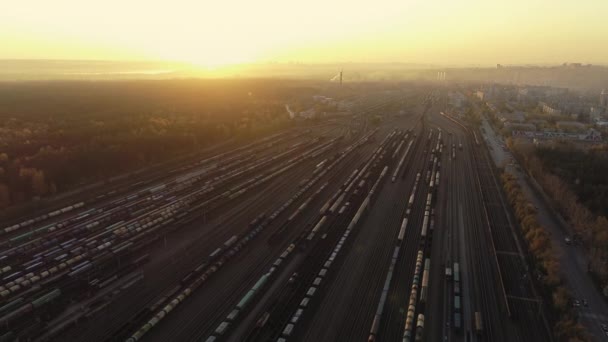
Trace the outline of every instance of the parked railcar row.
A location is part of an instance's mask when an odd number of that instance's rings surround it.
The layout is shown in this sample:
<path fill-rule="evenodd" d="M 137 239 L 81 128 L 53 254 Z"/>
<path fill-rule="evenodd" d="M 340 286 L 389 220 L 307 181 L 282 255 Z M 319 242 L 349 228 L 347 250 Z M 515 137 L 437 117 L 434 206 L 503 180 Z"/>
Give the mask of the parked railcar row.
<path fill-rule="evenodd" d="M 394 172 L 392 177 L 392 181 L 393 183 L 395 182 L 397 177 L 400 172 L 406 158 L 409 152 L 414 141 L 415 140 L 411 140 L 408 145 L 397 166 Z"/>
<path fill-rule="evenodd" d="M 142 230 L 149 230 L 158 229 L 167 216 L 175 215 L 175 202 L 169 205 L 161 208 L 159 214 L 156 218 L 148 214 L 142 213 L 141 223 L 134 219 L 133 225 L 129 226 L 129 222 L 118 222 L 121 227 L 110 225 L 104 231 L 86 239 L 80 239 L 72 238 L 56 247 L 46 257 L 51 258 L 65 250 L 65 252 L 51 261 L 49 267 L 36 274 L 32 272 L 26 274 L 22 277 L 18 277 L 19 282 L 3 284 L 11 286 L 2 290 L 7 299 L 10 294 L 36 282 L 43 277 L 50 277 L 45 284 L 66 274 L 70 277 L 75 277 L 82 273 L 90 274 L 91 270 L 101 266 L 94 263 L 110 259 L 109 254 L 101 252 L 110 249 L 109 253 L 113 254 L 133 248 L 137 240 L 143 237 Z M 164 225 L 171 223 L 186 212 L 180 212 L 175 218 L 171 217 L 166 221 Z M 41 260 L 31 264 L 26 264 L 25 268 L 34 266 L 38 267 L 44 264 Z M 151 190 L 155 192 L 163 191 L 164 185 Z M 116 239 L 122 237 L 123 242 L 115 243 Z M 5 280 L 15 279 L 15 274 Z M 38 258 L 45 257 L 45 254 L 35 256 Z M 100 223 L 88 227 L 93 229 Z M 182 199 L 176 203 L 185 203 Z M 51 241 L 55 244 L 60 241 Z M 77 242 L 82 244 L 76 247 Z M 207 187 L 204 191 L 212 187 Z M 98 243 L 97 239 L 102 239 Z M 54 262 L 57 266 L 52 266 Z M 82 260 L 88 257 L 90 259 Z"/>
<path fill-rule="evenodd" d="M 422 292 L 420 281 L 420 275 L 423 270 L 424 252 L 423 248 L 418 250 L 416 262 L 408 305 L 402 341 L 407 342 L 412 341 L 413 336 L 415 341 L 421 341 L 423 337 L 424 327 L 424 311 L 418 308 L 419 313 L 417 319 L 415 319 L 415 315 L 417 307 L 417 303 L 423 305 L 426 298 L 420 297 L 420 302 L 418 299 L 419 290 Z M 422 284 L 424 287 L 424 280 Z M 428 288 L 428 283 L 426 285 Z"/>
<path fill-rule="evenodd" d="M 114 200 L 98 208 L 94 208 L 54 224 L 50 224 L 39 228 L 33 229 L 26 233 L 0 243 L 4 245 L 17 245 L 19 251 L 27 251 L 29 246 L 41 243 L 40 239 L 30 240 L 36 235 L 52 233 L 54 235 L 47 235 L 48 238 L 57 237 L 67 234 L 58 230 L 70 228 L 83 219 L 88 220 L 81 225 L 91 228 L 126 214 L 135 215 L 148 209 L 148 205 L 155 205 L 159 198 L 168 198 L 179 195 L 180 191 L 186 190 L 203 179 L 204 174 L 196 173 L 191 173 L 185 176 L 179 177 L 169 182 L 140 190 L 131 195 Z M 249 160 L 251 156 L 246 155 L 230 164 L 238 155 L 220 166 L 214 163 L 211 168 L 218 174 L 228 178 L 225 172 L 231 168 L 239 166 L 243 160 Z M 265 165 L 258 160 L 252 165 L 235 170 L 231 175 L 236 177 L 240 174 L 251 170 L 255 167 L 260 167 Z M 266 164 L 271 162 L 279 156 L 273 156 L 266 160 Z M 0 254 L 0 260 L 6 259 L 7 252 Z M 14 248 L 8 252 L 13 252 Z"/>
<path fill-rule="evenodd" d="M 443 142 L 442 137 L 442 132 L 441 128 L 438 128 L 438 133 L 437 142 L 435 147 L 433 150 L 433 152 L 438 153 L 440 153 L 441 146 Z"/>
<path fill-rule="evenodd" d="M 304 192 L 313 184 L 321 178 L 323 174 L 319 174 L 317 178 L 311 179 L 310 184 L 302 189 L 291 199 L 273 213 L 268 220 L 272 220 L 288 207 L 288 206 L 295 198 L 300 196 Z M 136 339 L 141 335 L 155 325 L 157 321 L 153 319 L 147 323 L 130 338 Z M 256 236 L 262 229 L 255 229 L 243 239 L 244 242 L 248 242 Z M 179 296 L 172 301 L 173 305 L 169 306 L 170 311 L 176 305 L 182 302 L 186 295 L 179 297 Z M 224 264 L 224 260 L 221 260 L 209 269 L 214 273 Z M 240 249 L 240 245 L 238 245 L 232 250 L 227 252 L 229 257 L 231 257 Z M 217 248 L 211 256 L 217 255 L 221 252 L 221 248 Z M 163 317 L 163 310 L 157 314 L 156 318 Z M 183 279 L 191 277 L 192 273 L 191 273 Z M 192 293 L 187 291 L 181 294 Z M 208 271 L 206 274 L 211 275 Z M 262 226 L 262 228 L 266 226 L 266 224 Z M 231 240 L 235 240 L 234 236 Z M 181 283 L 185 283 L 184 279 Z M 201 267 L 196 268 L 200 269 Z"/>
<path fill-rule="evenodd" d="M 358 224 L 363 214 L 367 211 L 370 204 L 370 198 L 368 195 L 359 207 L 342 236 L 334 248 L 330 256 L 326 260 L 318 274 L 309 288 L 296 311 L 291 317 L 290 322 L 282 329 L 281 336 L 278 341 L 286 341 L 287 338 L 291 337 L 297 324 L 301 319 L 305 312 L 309 303 L 313 298 L 322 284 L 324 279 L 328 274 L 332 264 L 338 255 L 348 237 Z"/>
<path fill-rule="evenodd" d="M 454 282 L 453 286 L 454 298 L 454 307 L 453 311 L 454 315 L 455 328 L 458 332 L 462 324 L 462 315 L 460 307 L 461 297 L 460 290 L 459 267 L 458 263 L 454 263 Z M 474 325 L 473 327 L 477 335 L 481 335 L 483 332 L 483 321 L 481 311 L 475 311 L 473 317 L 472 317 Z M 470 135 L 472 134 L 476 145 L 479 147 L 480 143 L 475 132 L 452 117 L 441 112 L 440 114 L 444 116 L 462 128 L 467 133 Z M 498 272 L 501 285 L 503 284 L 501 271 L 501 267 L 494 255 L 495 262 Z M 511 316 L 511 311 L 508 300 L 505 297 L 505 302 L 508 315 Z M 476 150 L 472 148 L 474 157 L 476 157 Z M 460 142 L 459 147 L 462 151 L 462 142 Z M 506 297 L 503 286 L 502 291 L 503 295 Z M 492 239 L 492 249 L 495 249 Z M 487 334 L 491 337 L 491 332 Z M 455 305 L 457 301 L 458 305 Z M 478 177 L 478 182 L 480 181 Z"/>
<path fill-rule="evenodd" d="M 233 309 L 223 322 L 217 327 L 213 335 L 208 337 L 208 341 L 215 341 L 215 339 L 223 335 L 230 325 L 234 323 L 235 318 L 241 313 L 244 308 L 241 300 L 235 309 Z M 294 241 L 286 251 L 282 253 L 278 259 L 274 263 L 266 275 L 269 277 L 275 273 L 276 269 L 285 263 L 287 257 L 295 246 L 296 241 Z M 334 167 L 340 159 L 346 156 L 350 149 L 346 150 L 339 158 L 327 167 L 328 170 Z M 243 299 L 250 300 L 257 293 L 254 291 L 250 291 Z M 288 218 L 286 223 L 290 222 L 293 218 L 300 210 L 301 206 L 296 212 Z M 312 198 L 317 195 L 321 191 L 318 191 L 310 197 L 304 204 L 309 203 Z M 319 227 L 325 221 L 326 217 L 323 217 L 315 227 Z M 366 136 L 362 141 L 354 145 L 357 145 L 368 140 Z"/>
<path fill-rule="evenodd" d="M 315 176 L 319 179 L 339 163 L 350 153 L 355 149 L 368 141 L 371 136 L 375 134 L 376 130 L 374 130 L 366 135 L 356 143 L 350 146 L 344 151 L 340 153 L 338 157 L 319 173 Z M 279 234 L 285 229 L 286 229 L 293 219 L 301 213 L 308 205 L 312 200 L 315 197 L 323 190 L 319 189 L 316 193 L 309 197 L 287 220 L 274 234 Z M 324 206 L 321 210 L 322 216 L 329 209 L 329 213 L 334 213 L 337 209 L 344 197 L 344 195 L 339 196 L 341 188 L 335 194 Z M 310 241 L 314 235 L 321 227 L 325 222 L 326 218 L 324 215 L 319 222 L 315 226 L 312 230 L 309 236 Z M 356 170 L 355 171 L 344 184 L 343 188 L 355 174 Z M 331 206 L 331 201 L 337 197 L 339 198 Z M 320 169 L 315 169 L 314 174 Z"/>
<path fill-rule="evenodd" d="M 407 227 L 409 218 L 417 189 L 418 185 L 418 182 L 420 178 L 420 173 L 418 173 L 416 177 L 416 180 L 414 185 L 412 189 L 412 192 L 408 200 L 405 213 L 403 218 L 402 221 L 397 239 L 399 244 L 404 240 Z"/>
<path fill-rule="evenodd" d="M 373 164 L 378 162 L 379 157 L 386 153 L 386 146 L 387 142 L 391 140 L 397 133 L 397 131 L 393 131 L 381 142 L 379 148 L 375 149 L 372 155 L 362 168 L 358 172 L 353 181 L 345 188 L 344 192 L 346 193 L 350 192 L 351 188 L 357 184 L 361 177 L 367 178 L 369 175 L 369 169 Z"/>
<path fill-rule="evenodd" d="M 258 281 L 254 285 L 241 299 L 234 308 L 227 316 L 217 327 L 214 331 L 213 335 L 210 335 L 206 340 L 206 342 L 211 342 L 216 341 L 219 337 L 223 336 L 226 332 L 239 316 L 243 315 L 244 311 L 253 299 L 254 301 L 256 295 L 260 294 L 264 286 L 272 275 L 283 265 L 285 264 L 287 259 L 296 247 L 295 243 L 291 243 L 285 250 L 275 261 L 269 271 L 260 277 Z"/>
<path fill-rule="evenodd" d="M 32 301 L 23 305 L 19 304 L 23 302 L 23 300 L 14 301 L 6 305 L 6 310 L 12 309 L 16 306 L 19 305 L 19 307 L 15 309 L 0 317 L 0 325 L 6 325 L 11 322 L 36 309 L 50 302 L 61 295 L 61 289 L 54 289 Z"/>
<path fill-rule="evenodd" d="M 222 336 L 231 325 L 235 323 L 235 319 L 239 316 L 243 314 L 244 307 L 237 304 L 237 307 L 232 310 L 225 320 L 220 323 L 212 335 L 208 337 L 207 341 L 213 341 Z M 270 278 L 280 266 L 285 264 L 287 258 L 298 243 L 298 239 L 295 240 L 287 250 L 282 253 L 279 257 L 272 265 L 270 269 L 266 274 Z M 327 171 L 332 168 L 351 151 L 358 146 L 368 141 L 369 137 L 375 133 L 375 130 L 365 136 L 359 141 L 348 148 L 333 162 L 327 167 Z M 327 220 L 327 216 L 322 216 L 318 223 L 312 228 L 311 232 L 317 232 L 320 228 Z M 351 182 L 355 182 L 355 177 L 349 177 L 349 181 L 345 182 L 341 189 L 347 186 Z M 249 301 L 258 293 L 249 291 L 250 295 L 246 297 Z M 309 199 L 317 195 L 319 191 L 313 195 Z M 293 215 L 286 221 L 289 222 Z M 328 202 L 327 207 L 332 203 Z M 320 173 L 317 177 L 321 177 Z M 340 189 L 336 194 L 340 193 Z M 332 198 L 336 198 L 335 194 Z M 308 199 L 305 203 L 309 202 Z"/>
<path fill-rule="evenodd" d="M 331 205 L 328 210 L 321 209 L 321 217 L 317 223 L 313 227 L 307 236 L 305 240 L 312 241 L 317 233 L 321 230 L 328 220 L 329 216 L 337 213 L 340 206 L 348 194 L 351 188 L 350 185 L 356 183 L 359 178 L 361 174 L 360 173 L 351 180 L 350 177 L 337 192 L 329 200 L 326 205 Z M 359 188 L 362 186 L 360 181 L 359 184 L 360 184 Z M 332 204 L 331 200 L 334 200 L 333 204 Z"/>
<path fill-rule="evenodd" d="M 424 334 L 425 315 L 424 308 L 428 294 L 428 287 L 430 267 L 430 248 L 434 226 L 434 220 L 433 215 L 434 211 L 433 207 L 434 176 L 427 180 L 429 187 L 426 198 L 423 221 L 420 236 L 420 241 L 412 283 L 403 335 L 402 342 L 417 341 L 422 341 Z M 438 159 L 431 154 L 432 163 L 430 168 L 433 172 L 438 166 Z M 425 260 L 425 254 L 429 256 Z M 431 136 L 429 134 L 429 143 Z M 418 316 L 415 315 L 418 310 Z"/>
<path fill-rule="evenodd" d="M 437 176 L 437 171 L 438 173 L 441 165 L 441 163 L 436 156 L 432 156 L 432 165 L 429 171 L 429 176 L 427 180 L 428 181 L 430 182 L 429 187 L 433 190 L 434 190 L 439 186 L 436 182 Z"/>
<path fill-rule="evenodd" d="M 355 183 L 358 178 L 358 170 L 355 170 L 348 178 L 346 181 L 338 190 L 325 204 L 320 210 L 320 214 L 323 215 L 328 212 L 332 214 L 336 212 L 339 206 L 343 200 L 346 193 L 344 189 L 348 189 L 350 185 Z M 326 172 L 330 170 L 339 162 L 343 159 L 351 152 L 356 148 L 367 142 L 372 135 L 377 131 L 375 130 L 364 136 L 361 140 L 350 146 L 344 151 L 340 155 L 336 160 L 329 165 L 325 171 Z M 324 219 L 322 217 L 320 221 Z M 313 231 L 315 231 L 313 227 Z"/>
<path fill-rule="evenodd" d="M 284 253 L 277 259 L 268 273 L 260 279 L 260 280 L 248 294 L 246 294 L 237 306 L 237 311 L 233 311 L 227 319 L 227 322 L 224 322 L 216 329 L 218 334 L 222 334 L 229 326 L 230 322 L 238 316 L 238 311 L 243 310 L 247 303 L 248 303 L 252 300 L 254 295 L 259 291 L 261 287 L 268 279 L 268 278 L 287 256 L 293 249 L 295 245 L 290 245 Z M 273 219 L 279 215 L 284 210 L 294 201 L 310 188 L 315 183 L 323 176 L 326 171 L 319 173 L 308 182 L 306 186 L 301 189 L 289 200 L 286 202 L 269 217 Z M 322 185 L 320 189 L 307 200 L 308 201 L 322 190 L 328 183 Z M 330 169 L 331 165 L 327 168 Z"/>
<path fill-rule="evenodd" d="M 100 221 L 104 223 L 105 221 L 101 219 L 88 224 L 86 226 L 82 225 L 73 227 L 72 231 L 85 230 L 85 229 L 90 230 L 90 229 L 100 225 Z M 236 174 L 230 172 L 226 174 L 215 179 L 217 185 L 219 185 L 222 181 L 226 181 L 234 177 L 238 176 L 239 172 Z M 2 254 L 2 257 L 6 257 L 11 255 L 11 253 L 18 252 L 22 252 L 28 249 L 24 246 L 20 246 L 19 248 L 10 250 Z M 204 195 L 209 192 L 213 190 L 214 186 L 212 185 L 207 185 L 203 187 L 199 193 L 199 196 Z M 41 243 L 41 239 L 30 243 L 29 242 L 27 247 L 31 247 L 31 246 L 36 244 L 36 242 Z M 182 204 L 185 202 L 183 198 L 177 201 L 178 204 Z M 65 235 L 65 232 L 54 234 L 54 237 L 58 237 L 62 234 Z M 189 182 L 181 186 L 188 187 L 193 184 Z M 51 243 L 57 243 L 58 241 L 51 239 Z M 122 200 L 120 200 L 115 203 L 118 204 L 122 204 Z M 112 212 L 104 214 L 107 217 Z M 137 212 L 131 214 L 132 216 L 138 214 Z M 196 195 L 196 193 L 194 193 L 189 196 Z M 189 197 L 184 197 L 187 199 Z M 171 206 L 172 204 L 167 205 Z"/>
<path fill-rule="evenodd" d="M 412 129 L 408 129 L 403 135 L 403 136 L 393 153 L 391 157 L 393 160 L 397 157 L 401 149 L 407 140 L 409 136 L 412 131 Z"/>
<path fill-rule="evenodd" d="M 388 166 L 385 166 L 381 173 L 376 182 L 372 187 L 369 193 L 364 202 L 364 203 L 368 202 L 374 198 L 374 193 L 376 192 L 379 185 L 382 180 L 386 174 L 388 170 Z M 317 286 L 320 282 L 320 278 L 316 278 L 318 279 L 314 279 L 318 282 L 316 284 Z M 385 286 L 386 287 L 388 287 L 389 282 L 390 284 L 390 278 Z M 322 270 L 322 274 L 326 274 L 326 270 Z M 287 325 L 286 329 L 290 330 L 289 329 L 290 325 Z M 396 260 L 397 255 L 395 255 L 393 260 Z M 398 246 L 396 252 L 398 255 Z M 297 309 L 301 312 L 302 309 Z M 393 153 L 393 158 L 395 155 L 395 153 Z M 402 146 L 400 145 L 399 144 L 398 148 Z M 394 147 L 395 143 L 393 143 Z M 297 316 L 298 312 L 296 312 Z"/>
<path fill-rule="evenodd" d="M 236 160 L 241 160 L 248 155 L 238 153 L 266 143 L 271 145 L 285 139 L 287 133 L 280 133 L 261 139 L 249 145 L 246 145 L 190 164 L 177 169 L 176 172 L 182 172 L 194 168 L 199 168 L 208 164 L 217 163 L 227 164 Z M 31 229 L 35 229 L 34 225 L 58 216 L 83 207 L 86 205 L 93 204 L 97 201 L 113 195 L 117 192 L 114 190 L 98 196 L 93 200 L 79 202 L 41 215 L 31 219 L 8 226 L 0 230 L 0 235 L 10 233 L 20 229 L 32 227 Z M 160 187 L 165 187 L 162 183 L 161 186 L 153 185 L 138 191 L 133 195 L 128 195 L 124 197 L 130 200 L 149 193 L 153 193 Z M 178 183 L 193 177 L 198 176 L 208 171 L 208 167 L 176 178 Z M 130 187 L 138 186 L 143 182 L 138 182 Z M 209 167 L 216 167 L 218 164 L 213 164 Z M 58 227 L 56 228 L 61 228 L 61 221 Z"/>
<path fill-rule="evenodd" d="M 274 263 L 269 272 L 262 276 L 256 284 L 239 302 L 237 306 L 217 328 L 215 332 L 219 337 L 228 329 L 230 325 L 237 317 L 240 311 L 244 310 L 246 305 L 253 299 L 274 272 L 295 248 L 295 244 L 291 244 Z M 349 148 L 344 152 L 322 171 L 317 173 L 313 178 L 290 199 L 269 216 L 265 223 L 261 228 L 265 227 L 269 222 L 273 220 L 294 202 L 298 198 L 307 191 L 348 154 L 353 150 Z M 155 325 L 171 311 L 174 307 L 180 303 L 196 289 L 191 287 L 183 291 L 174 299 L 168 305 L 168 312 L 167 306 L 157 313 L 152 319 L 142 326 L 139 330 L 129 337 L 128 341 L 137 341 L 151 328 Z M 327 186 L 326 182 L 313 194 L 305 201 L 303 205 L 307 204 Z M 214 273 L 224 264 L 225 260 L 221 260 L 209 269 Z M 248 236 L 247 242 L 254 238 L 262 229 L 254 229 Z M 374 132 L 372 132 L 354 145 L 356 147 L 365 142 Z M 238 245 L 233 248 L 234 252 L 229 251 L 227 256 L 232 257 L 241 247 Z M 304 209 L 301 205 L 295 213 Z M 218 249 L 213 254 L 218 254 L 222 250 Z M 294 214 L 289 218 L 293 219 Z M 201 286 L 198 283 L 196 287 Z"/>
<path fill-rule="evenodd" d="M 372 324 L 370 329 L 370 333 L 368 338 L 368 342 L 372 342 L 376 341 L 377 334 L 380 327 L 380 322 L 389 290 L 390 290 L 390 284 L 392 279 L 395 266 L 399 255 L 400 247 L 396 246 L 393 253 L 382 291 L 381 295 Z"/>
<path fill-rule="evenodd" d="M 304 314 L 304 309 L 310 306 L 311 301 L 323 279 L 329 274 L 327 268 L 319 271 L 303 264 L 297 274 L 298 289 L 303 289 L 304 299 L 298 296 L 287 287 L 279 305 L 268 311 L 260 318 L 261 324 L 256 324 L 255 334 L 269 334 L 285 340 L 285 334 L 291 335 L 296 324 Z M 324 205 L 320 212 L 321 216 L 310 232 L 301 235 L 307 237 L 306 241 L 313 236 L 312 230 L 316 233 L 320 232 L 323 227 L 326 231 L 319 241 L 329 242 L 328 237 L 340 233 L 332 226 L 335 219 L 342 220 L 346 218 L 341 216 L 350 205 L 357 193 L 362 191 L 362 181 L 369 177 L 370 166 L 374 165 L 376 171 L 379 167 L 376 159 L 386 156 L 382 149 L 389 140 L 385 139 L 379 148 L 377 148 L 362 168 L 352 173 L 340 188 Z M 307 259 L 314 258 L 320 258 L 318 262 L 328 267 L 331 263 L 328 258 L 334 259 L 337 253 L 336 249 L 327 253 L 321 245 L 315 245 Z M 372 198 L 368 193 L 363 200 L 360 209 L 353 213 L 354 215 L 347 229 L 351 231 L 360 219 L 364 209 L 368 207 Z M 273 321 L 271 331 L 262 332 L 269 320 Z M 337 244 L 342 247 L 348 233 Z M 308 280 L 315 289 L 304 287 Z M 377 189 L 380 182 L 376 181 L 372 188 Z M 297 304 L 296 308 L 291 311 L 292 306 L 288 303 Z M 382 180 L 384 176 L 378 175 L 378 181 Z M 348 194 L 353 194 L 349 199 Z M 340 206 L 343 201 L 348 201 Z M 295 279 L 293 275 L 291 279 Z"/>
<path fill-rule="evenodd" d="M 460 332 L 463 326 L 462 300 L 460 276 L 460 267 L 458 262 L 454 262 L 452 267 L 446 266 L 445 274 L 448 281 L 452 281 L 452 292 L 450 293 L 453 297 L 451 312 L 453 319 L 453 328 L 457 333 Z M 473 317 L 472 316 L 474 326 L 473 327 L 477 335 L 481 335 L 483 331 L 483 325 L 481 311 L 475 311 Z M 450 116 L 441 112 L 440 114 L 444 116 L 461 127 L 466 132 L 470 134 L 471 130 Z M 476 145 L 480 145 L 475 132 L 472 132 Z M 456 145 L 452 143 L 452 157 L 454 158 Z M 462 149 L 462 142 L 459 142 L 459 149 Z M 435 177 L 439 178 L 439 172 Z M 498 266 L 499 271 L 500 273 L 500 266 Z M 470 338 L 467 334 L 467 339 Z"/>
<path fill-rule="evenodd" d="M 394 159 L 395 159 L 406 140 L 408 136 L 407 134 L 406 134 L 399 143 L 399 144 L 393 153 L 391 158 Z"/>
<path fill-rule="evenodd" d="M 273 218 L 277 216 L 280 212 L 280 211 L 284 210 L 287 206 L 288 205 L 284 205 L 276 211 L 269 217 L 272 218 Z M 303 189 L 298 194 L 298 196 L 303 192 L 307 190 L 309 188 L 307 187 Z M 317 181 L 315 180 L 317 179 L 313 180 L 312 180 L 311 184 Z M 256 234 L 259 231 L 255 231 Z M 146 329 L 146 326 L 144 326 L 144 329 Z M 215 250 L 218 252 L 219 252 L 219 250 Z M 321 177 L 320 175 L 319 178 Z M 252 235 L 251 237 L 253 237 Z M 293 198 L 292 199 L 293 201 Z"/>
<path fill-rule="evenodd" d="M 184 277 L 178 287 L 183 289 L 178 294 L 173 297 L 162 298 L 158 302 L 162 308 L 156 312 L 151 311 L 153 317 L 143 325 L 126 340 L 132 342 L 139 340 L 152 328 L 161 321 L 174 309 L 202 285 L 230 259 L 238 253 L 270 223 L 270 219 L 262 217 L 256 220 L 257 224 L 250 225 L 251 227 L 248 233 L 241 237 L 233 236 L 222 245 L 212 252 L 207 259 Z M 163 307 L 163 303 L 166 303 Z"/>
<path fill-rule="evenodd" d="M 309 205 L 313 200 L 316 196 L 317 196 L 325 189 L 328 184 L 326 181 L 315 193 L 314 193 L 305 200 L 288 218 L 286 222 L 288 224 L 301 214 Z"/>
<path fill-rule="evenodd" d="M 4 228 L 0 230 L 0 234 L 5 234 L 24 228 L 31 226 L 35 224 L 62 214 L 70 212 L 75 209 L 77 209 L 84 206 L 84 202 L 79 202 L 65 207 L 36 217 Z"/>
<path fill-rule="evenodd" d="M 451 116 L 444 113 L 445 112 L 440 112 L 440 114 L 458 125 L 464 129 L 464 131 L 470 133 L 471 131 L 465 126 L 457 120 L 452 117 Z M 456 146 L 454 142 L 452 145 L 452 159 L 455 159 L 455 154 Z M 475 139 L 476 145 L 479 145 L 479 142 L 476 136 L 475 132 L 473 132 Z M 462 142 L 460 140 L 459 145 L 459 149 L 462 150 L 463 148 Z"/>
<path fill-rule="evenodd" d="M 415 316 L 420 275 L 420 272 L 422 268 L 423 258 L 423 251 L 420 249 L 417 254 L 415 270 L 414 272 L 412 285 L 411 287 L 405 324 L 404 323 L 403 342 L 408 342 L 412 340 L 412 332 L 414 328 L 414 324 L 418 322 L 415 320 Z M 423 326 L 415 327 L 418 328 L 423 329 Z M 419 316 L 420 319 L 420 316 L 424 317 L 421 313 Z"/>
<path fill-rule="evenodd" d="M 399 256 L 400 245 L 402 244 L 406 231 L 409 218 L 420 178 L 420 173 L 418 173 L 408 201 L 397 239 L 397 243 L 395 249 L 387 274 L 384 287 L 378 305 L 369 333 L 368 340 L 370 342 L 376 341 L 378 337 L 378 333 L 386 299 L 387 294 L 390 289 L 390 283 L 393 274 L 394 266 Z M 411 310 L 411 307 L 407 308 Z"/>
<path fill-rule="evenodd" d="M 453 314 L 453 326 L 456 331 L 460 330 L 462 326 L 461 300 L 460 268 L 458 262 L 454 262 L 452 270 L 446 271 L 446 273 L 454 275 L 452 276 L 453 282 L 452 286 L 453 296 L 453 306 L 452 310 Z"/>
<path fill-rule="evenodd" d="M 387 296 L 390 289 L 390 285 L 393 275 L 395 265 L 399 257 L 399 253 L 406 231 L 410 213 L 412 208 L 420 177 L 420 173 L 418 173 L 411 193 L 408 200 L 399 231 L 396 244 L 386 277 L 384 285 L 372 323 L 368 338 L 368 342 L 375 342 L 378 338 L 378 332 L 380 328 L 380 324 L 382 317 Z M 393 180 L 396 176 L 396 172 L 393 176 Z"/>
<path fill-rule="evenodd" d="M 281 333 L 279 340 L 284 341 L 288 338 L 291 337 L 297 323 L 304 314 L 304 312 L 315 293 L 317 292 L 324 278 L 328 275 L 331 265 L 339 253 L 348 237 L 360 221 L 364 213 L 368 210 L 372 203 L 378 188 L 384 179 L 388 171 L 388 166 L 385 166 L 380 173 L 373 185 L 356 212 L 342 236 L 325 262 L 323 266 L 309 288 L 299 307 L 293 315 L 290 321 L 285 326 Z M 381 160 L 385 155 L 386 151 L 378 148 L 366 166 L 368 167 Z M 356 176 L 351 184 L 355 184 L 357 180 Z M 359 172 L 358 176 L 363 175 L 363 172 Z M 367 169 L 365 166 L 362 171 Z"/>
<path fill-rule="evenodd" d="M 382 153 L 382 147 L 389 138 L 392 137 L 393 131 L 372 154 L 370 158 L 360 171 L 355 170 L 352 175 L 348 178 L 344 184 L 321 209 L 322 217 L 313 228 L 306 238 L 310 242 L 321 229 L 325 223 L 328 216 L 337 212 L 340 206 L 355 185 L 357 185 L 357 190 L 354 192 L 361 191 L 369 174 L 367 171 L 373 163 Z M 377 183 L 376 183 L 370 192 L 371 196 L 376 191 Z M 382 179 L 387 171 L 386 167 L 381 174 Z M 335 201 L 333 203 L 331 202 L 335 197 Z M 323 209 L 329 206 L 329 209 Z"/>

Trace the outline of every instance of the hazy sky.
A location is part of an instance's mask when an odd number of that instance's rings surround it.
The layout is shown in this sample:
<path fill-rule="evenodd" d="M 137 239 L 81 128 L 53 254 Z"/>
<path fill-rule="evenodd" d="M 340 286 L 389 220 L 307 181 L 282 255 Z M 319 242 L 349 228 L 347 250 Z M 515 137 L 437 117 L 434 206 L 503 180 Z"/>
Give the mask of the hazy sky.
<path fill-rule="evenodd" d="M 160 59 L 185 61 L 210 66 L 242 62 L 271 61 L 332 62 L 390 62 L 452 64 L 506 64 L 575 62 L 608 64 L 608 0 L 347 0 L 201 0 L 197 1 L 179 0 L 164 1 L 142 0 L 28 0 L 10 1 L 6 0 L 0 12 L 0 58 L 89 59 Z"/>

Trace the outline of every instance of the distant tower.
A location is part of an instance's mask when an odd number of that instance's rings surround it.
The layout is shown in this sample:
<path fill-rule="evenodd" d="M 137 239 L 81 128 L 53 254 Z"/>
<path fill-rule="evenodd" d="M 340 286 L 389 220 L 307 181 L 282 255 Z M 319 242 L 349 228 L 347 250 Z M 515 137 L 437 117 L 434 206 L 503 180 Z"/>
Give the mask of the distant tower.
<path fill-rule="evenodd" d="M 340 73 L 340 85 L 342 85 L 343 74 L 343 70 L 341 70 Z"/>
<path fill-rule="evenodd" d="M 604 107 L 608 107 L 608 91 L 607 89 L 603 89 L 600 95 L 600 105 Z"/>

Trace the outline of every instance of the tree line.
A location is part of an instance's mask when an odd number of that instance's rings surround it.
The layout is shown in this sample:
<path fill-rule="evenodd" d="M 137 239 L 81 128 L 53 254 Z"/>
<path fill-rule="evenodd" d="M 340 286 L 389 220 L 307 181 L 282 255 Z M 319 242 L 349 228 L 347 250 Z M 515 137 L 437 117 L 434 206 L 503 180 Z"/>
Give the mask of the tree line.
<path fill-rule="evenodd" d="M 503 173 L 501 177 L 502 183 L 509 202 L 512 207 L 528 247 L 533 263 L 533 267 L 541 286 L 540 290 L 546 302 L 550 303 L 550 319 L 553 325 L 555 338 L 560 341 L 584 341 L 589 340 L 587 332 L 576 320 L 576 313 L 571 309 L 572 297 L 565 285 L 560 273 L 560 264 L 556 257 L 549 234 L 543 226 L 538 222 L 536 209 L 524 194 L 515 176 L 509 173 Z"/>
<path fill-rule="evenodd" d="M 290 125 L 283 103 L 300 93 L 302 89 L 308 89 L 307 95 L 316 91 L 307 84 L 275 80 L 163 80 L 159 81 L 46 82 L 0 83 L 0 208 L 65 191 L 86 183 L 127 172 L 192 152 L 227 139 L 253 139 Z"/>
<path fill-rule="evenodd" d="M 554 148 L 540 147 L 535 150 L 535 156 L 539 159 L 542 167 L 552 172 L 567 184 L 584 206 L 590 210 L 594 215 L 608 216 L 608 177 L 605 176 L 608 172 L 608 149 L 602 145 L 585 149 L 578 148 L 571 144 L 563 143 Z"/>
<path fill-rule="evenodd" d="M 604 148 L 593 148 L 586 151 L 576 150 L 567 145 L 552 150 L 548 148 L 535 148 L 526 144 L 512 144 L 515 156 L 520 160 L 531 176 L 535 178 L 551 200 L 552 204 L 572 228 L 575 238 L 581 242 L 586 251 L 589 260 L 588 271 L 594 279 L 603 290 L 604 295 L 608 295 L 608 228 L 606 192 L 605 188 L 608 182 L 605 176 L 608 171 L 608 163 Z M 559 148 L 564 148 L 560 153 Z"/>

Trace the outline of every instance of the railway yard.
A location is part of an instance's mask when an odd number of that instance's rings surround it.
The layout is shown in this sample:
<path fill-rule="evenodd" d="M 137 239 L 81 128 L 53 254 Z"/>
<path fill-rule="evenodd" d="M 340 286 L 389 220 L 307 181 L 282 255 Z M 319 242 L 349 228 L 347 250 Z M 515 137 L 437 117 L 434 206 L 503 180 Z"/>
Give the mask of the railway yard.
<path fill-rule="evenodd" d="M 205 156 L 176 168 L 163 177 L 141 182 L 37 215 L 5 223 L 0 232 L 0 341 L 367 341 L 551 341 L 551 334 L 527 267 L 525 254 L 484 143 L 478 132 L 446 114 L 444 90 L 421 91 L 409 114 L 384 117 L 380 124 L 371 124 L 363 113 L 376 111 L 375 103 L 356 115 L 319 123 L 313 127 L 297 127 L 230 149 L 205 151 Z"/>

